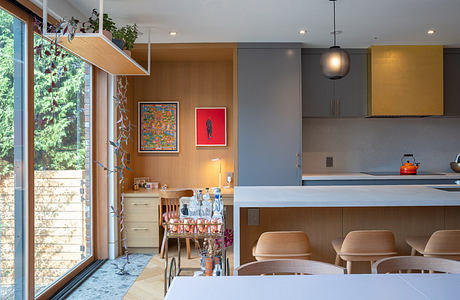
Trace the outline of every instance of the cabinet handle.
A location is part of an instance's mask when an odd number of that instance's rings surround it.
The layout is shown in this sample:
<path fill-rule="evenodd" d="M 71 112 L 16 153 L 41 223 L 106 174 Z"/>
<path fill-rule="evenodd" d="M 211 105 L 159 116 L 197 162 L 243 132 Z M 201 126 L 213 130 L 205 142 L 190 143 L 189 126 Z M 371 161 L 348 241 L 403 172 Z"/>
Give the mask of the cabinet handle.
<path fill-rule="evenodd" d="M 135 231 L 146 231 L 149 229 L 147 228 L 131 228 Z"/>
<path fill-rule="evenodd" d="M 333 116 L 334 114 L 334 101 L 332 98 L 330 101 L 330 116 Z"/>
<path fill-rule="evenodd" d="M 150 204 L 146 203 L 133 203 L 134 206 L 143 205 L 143 206 L 147 206 Z"/>
<path fill-rule="evenodd" d="M 301 168 L 301 157 L 300 153 L 297 153 L 296 155 L 297 161 L 296 166 L 297 168 Z"/>
<path fill-rule="evenodd" d="M 336 115 L 339 116 L 340 116 L 340 99 L 338 99 L 337 101 L 336 99 L 337 111 Z"/>

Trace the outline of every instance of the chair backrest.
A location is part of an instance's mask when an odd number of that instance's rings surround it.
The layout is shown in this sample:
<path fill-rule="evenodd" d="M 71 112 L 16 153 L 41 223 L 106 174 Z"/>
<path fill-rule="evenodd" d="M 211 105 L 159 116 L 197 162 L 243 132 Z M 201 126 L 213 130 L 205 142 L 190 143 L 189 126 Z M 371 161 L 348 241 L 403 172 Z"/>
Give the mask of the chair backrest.
<path fill-rule="evenodd" d="M 390 231 L 386 230 L 364 230 L 360 231 L 353 231 L 348 233 L 345 238 L 342 245 L 340 253 L 342 255 L 361 255 L 359 254 L 368 255 L 387 255 L 396 254 L 396 250 L 394 234 Z"/>
<path fill-rule="evenodd" d="M 262 233 L 253 252 L 254 255 L 257 260 L 284 259 L 309 259 L 311 252 L 309 239 L 306 233 L 302 231 L 276 231 L 272 232 L 266 232 Z"/>
<path fill-rule="evenodd" d="M 266 260 L 247 263 L 235 269 L 235 275 L 241 276 L 277 274 L 292 274 L 311 275 L 334 274 L 346 274 L 346 269 L 335 265 L 316 261 L 291 259 L 277 259 L 275 260 Z"/>
<path fill-rule="evenodd" d="M 179 199 L 182 197 L 192 197 L 194 193 L 190 188 L 185 190 L 159 190 L 160 204 L 160 223 L 163 223 L 163 206 L 167 207 L 166 208 L 166 219 L 168 220 L 172 218 L 179 218 L 179 210 L 180 204 Z"/>
<path fill-rule="evenodd" d="M 440 230 L 433 233 L 427 243 L 425 247 L 424 254 L 428 256 L 452 256 L 456 258 L 460 257 L 460 230 Z"/>
<path fill-rule="evenodd" d="M 394 273 L 411 270 L 430 271 L 446 273 L 451 273 L 460 274 L 460 262 L 453 260 L 446 259 L 433 257 L 417 256 L 395 256 L 381 259 L 374 263 L 372 267 L 372 273 L 376 274 L 389 273 Z"/>

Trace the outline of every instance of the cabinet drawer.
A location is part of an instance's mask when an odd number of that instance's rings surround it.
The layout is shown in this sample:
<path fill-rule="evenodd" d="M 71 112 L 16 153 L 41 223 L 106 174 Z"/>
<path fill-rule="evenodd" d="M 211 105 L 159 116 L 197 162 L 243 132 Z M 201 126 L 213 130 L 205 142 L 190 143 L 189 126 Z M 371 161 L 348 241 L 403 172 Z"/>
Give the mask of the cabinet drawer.
<path fill-rule="evenodd" d="M 127 234 L 127 247 L 159 247 L 159 232 L 158 223 L 148 222 L 126 222 Z"/>
<path fill-rule="evenodd" d="M 158 200 L 151 198 L 126 198 L 125 201 L 126 205 L 125 210 L 125 217 L 127 221 L 140 222 L 158 222 Z"/>

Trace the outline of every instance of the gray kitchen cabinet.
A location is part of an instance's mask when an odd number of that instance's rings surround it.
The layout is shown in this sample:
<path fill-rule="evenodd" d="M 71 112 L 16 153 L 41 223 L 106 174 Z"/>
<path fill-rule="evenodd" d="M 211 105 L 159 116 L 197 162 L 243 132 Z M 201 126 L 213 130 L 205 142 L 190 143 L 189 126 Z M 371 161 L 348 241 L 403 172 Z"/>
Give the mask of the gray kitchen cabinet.
<path fill-rule="evenodd" d="M 448 49 L 444 49 L 444 115 L 449 116 L 460 116 L 460 49 L 446 48 Z"/>
<path fill-rule="evenodd" d="M 300 44 L 247 44 L 238 45 L 238 161 L 238 185 L 242 186 L 291 185 L 301 185 L 302 122 L 301 121 L 301 59 Z"/>
<path fill-rule="evenodd" d="M 335 115 L 334 111 L 335 107 L 334 102 L 334 89 L 333 82 L 322 75 L 320 67 L 320 53 L 312 53 L 306 54 L 302 53 L 302 117 L 331 117 Z"/>
<path fill-rule="evenodd" d="M 351 60 L 351 66 L 349 74 L 344 78 L 337 80 L 330 80 L 324 77 L 321 71 L 319 62 L 321 54 L 328 49 L 303 49 L 302 54 L 302 117 L 359 117 L 367 115 L 367 51 L 364 49 L 356 49 L 348 50 Z"/>

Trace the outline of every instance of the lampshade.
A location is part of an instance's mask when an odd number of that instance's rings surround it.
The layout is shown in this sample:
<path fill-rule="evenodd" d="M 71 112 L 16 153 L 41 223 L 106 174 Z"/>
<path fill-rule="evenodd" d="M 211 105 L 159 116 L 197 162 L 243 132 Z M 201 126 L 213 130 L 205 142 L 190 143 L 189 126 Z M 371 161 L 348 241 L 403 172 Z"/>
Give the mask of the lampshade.
<path fill-rule="evenodd" d="M 323 53 L 320 59 L 320 63 L 322 72 L 328 79 L 334 80 L 342 78 L 348 74 L 350 69 L 350 58 L 349 54 L 338 46 L 334 46 L 329 48 L 325 53 Z"/>

